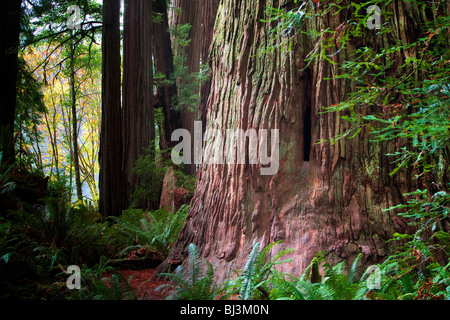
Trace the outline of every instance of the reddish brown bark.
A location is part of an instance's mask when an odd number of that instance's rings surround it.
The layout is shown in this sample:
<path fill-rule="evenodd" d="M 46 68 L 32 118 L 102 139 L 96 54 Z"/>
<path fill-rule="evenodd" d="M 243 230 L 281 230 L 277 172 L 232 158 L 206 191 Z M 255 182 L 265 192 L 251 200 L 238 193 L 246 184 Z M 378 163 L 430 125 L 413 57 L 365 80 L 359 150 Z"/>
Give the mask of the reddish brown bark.
<path fill-rule="evenodd" d="M 168 16 L 166 0 L 158 0 L 153 3 L 153 12 L 158 15 L 159 21 L 153 24 L 154 32 L 154 56 L 156 73 L 160 73 L 164 75 L 166 79 L 171 79 L 174 72 L 173 54 L 168 21 Z M 181 127 L 181 120 L 180 113 L 173 108 L 173 102 L 176 98 L 177 94 L 177 87 L 175 83 L 168 85 L 159 85 L 157 89 L 157 94 L 156 108 L 161 108 L 164 118 L 163 128 L 161 128 L 162 133 L 160 136 L 160 147 L 162 151 L 172 147 L 177 143 L 171 141 L 172 132 L 176 129 Z"/>
<path fill-rule="evenodd" d="M 151 143 L 155 140 L 153 85 L 152 44 L 153 25 L 152 20 L 152 1 L 142 0 L 127 0 L 125 4 L 124 29 L 123 98 L 123 133 L 123 180 L 124 185 L 123 200 L 127 208 L 131 197 L 139 183 L 139 179 L 133 170 L 137 159 L 148 148 L 154 148 Z M 136 205 L 142 208 L 148 208 L 157 205 L 144 199 Z"/>
<path fill-rule="evenodd" d="M 219 0 L 202 0 L 202 23 L 201 30 L 202 28 L 201 37 L 201 62 L 209 67 L 211 62 L 210 55 L 210 48 L 213 37 L 217 11 L 219 3 Z M 209 77 L 206 81 L 201 84 L 200 94 L 199 117 L 204 124 L 203 128 L 206 128 L 206 111 L 208 99 L 210 91 L 211 84 L 211 80 Z"/>
<path fill-rule="evenodd" d="M 392 178 L 387 175 L 394 167 L 384 155 L 396 148 L 395 144 L 370 144 L 368 132 L 362 132 L 357 139 L 340 141 L 335 144 L 327 143 L 315 144 L 320 140 L 328 140 L 345 131 L 345 122 L 335 113 L 321 113 L 324 107 L 333 105 L 342 100 L 351 89 L 350 83 L 343 79 L 336 79 L 339 69 L 324 60 L 317 60 L 303 72 L 306 56 L 317 46 L 311 37 L 301 34 L 294 39 L 291 50 L 260 50 L 287 40 L 281 37 L 274 41 L 270 32 L 274 24 L 260 21 L 268 18 L 265 14 L 266 6 L 279 7 L 292 2 L 286 1 L 224 0 L 219 5 L 211 52 L 211 87 L 207 107 L 207 127 L 218 129 L 280 129 L 280 169 L 274 176 L 261 176 L 261 164 L 202 165 L 198 173 L 198 182 L 184 228 L 167 261 L 185 255 L 189 242 L 198 245 L 200 252 L 216 266 L 216 273 L 220 279 L 243 267 L 253 244 L 258 241 L 264 245 L 280 240 L 284 242 L 273 251 L 289 248 L 296 249 L 291 255 L 293 262 L 282 266 L 283 270 L 298 276 L 319 251 L 324 251 L 330 262 L 350 261 L 362 251 L 366 265 L 381 260 L 391 249 L 386 242 L 394 233 L 406 231 L 406 222 L 393 212 L 383 212 L 384 209 L 401 202 L 401 193 L 409 190 L 412 183 L 406 171 Z M 313 19 L 305 25 L 308 30 L 334 29 L 347 19 L 343 10 L 340 14 Z M 401 26 L 391 39 L 379 38 L 379 42 L 396 40 L 409 34 L 405 24 L 401 24 L 409 13 L 398 0 L 393 2 L 397 14 L 389 22 Z M 344 50 L 335 56 L 338 63 L 348 52 Z M 373 42 L 370 31 L 364 41 Z M 162 264 L 158 270 L 163 270 L 168 264 Z"/>
<path fill-rule="evenodd" d="M 99 159 L 100 163 L 99 184 L 99 209 L 103 216 L 120 216 L 122 209 L 122 161 L 121 98 L 121 68 L 120 45 L 120 0 L 105 0 L 103 6 L 103 11 L 102 60 L 102 117 L 100 139 L 100 146 Z"/>

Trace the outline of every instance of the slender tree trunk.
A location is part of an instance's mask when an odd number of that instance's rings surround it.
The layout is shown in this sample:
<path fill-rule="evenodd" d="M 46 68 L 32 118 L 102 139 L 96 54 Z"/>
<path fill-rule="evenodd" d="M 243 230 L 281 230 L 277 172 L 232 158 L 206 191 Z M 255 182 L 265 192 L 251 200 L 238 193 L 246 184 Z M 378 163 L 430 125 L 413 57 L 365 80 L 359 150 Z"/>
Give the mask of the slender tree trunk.
<path fill-rule="evenodd" d="M 123 91 L 123 153 L 124 205 L 128 207 L 130 197 L 134 192 L 139 183 L 138 177 L 133 171 L 137 158 L 148 148 L 154 149 L 155 130 L 154 119 L 152 47 L 152 24 L 152 1 L 142 0 L 126 0 L 125 5 L 124 36 Z M 148 207 L 157 206 L 148 201 L 144 201 L 138 204 L 139 207 Z"/>
<path fill-rule="evenodd" d="M 44 116 L 46 128 L 48 132 L 50 143 L 52 150 L 52 167 L 56 167 L 56 174 L 57 180 L 59 177 L 59 164 L 58 153 L 58 149 L 56 141 L 56 125 L 54 120 L 56 112 L 55 111 L 53 118 L 52 127 L 50 124 L 49 118 L 47 113 L 44 113 Z M 53 172 L 50 173 L 53 174 Z M 53 125 L 53 130 L 52 128 Z"/>
<path fill-rule="evenodd" d="M 16 103 L 16 83 L 18 68 L 18 53 L 20 29 L 21 0 L 11 0 L 3 3 L 0 15 L 0 101 L 0 108 L 1 112 L 0 123 L 0 149 L 3 153 L 2 158 L 2 165 L 10 165 L 15 162 L 14 137 L 14 126 Z"/>
<path fill-rule="evenodd" d="M 345 131 L 345 123 L 336 113 L 323 113 L 323 108 L 340 102 L 351 89 L 351 83 L 344 79 L 335 79 L 340 69 L 324 60 L 318 60 L 305 70 L 305 57 L 317 46 L 312 38 L 300 33 L 293 41 L 291 50 L 263 50 L 287 40 L 282 34 L 275 40 L 271 31 L 275 24 L 265 21 L 267 6 L 279 8 L 288 4 L 294 6 L 293 1 L 222 0 L 219 5 L 211 52 L 211 85 L 207 108 L 207 128 L 221 130 L 224 141 L 233 141 L 225 129 L 256 129 L 279 130 L 279 167 L 274 175 L 261 175 L 261 169 L 269 165 L 244 163 L 216 164 L 203 163 L 199 171 L 196 190 L 183 230 L 166 262 L 178 256 L 184 257 L 189 242 L 197 244 L 202 255 L 207 258 L 216 266 L 219 279 L 223 279 L 234 270 L 242 268 L 254 242 L 260 242 L 264 245 L 280 240 L 284 242 L 272 252 L 293 247 L 292 263 L 283 264 L 283 270 L 298 276 L 319 251 L 324 251 L 331 264 L 344 260 L 349 262 L 359 253 L 364 253 L 364 259 L 367 264 L 380 260 L 389 253 L 391 243 L 385 243 L 396 232 L 404 232 L 407 227 L 405 221 L 394 213 L 382 210 L 401 202 L 401 194 L 411 188 L 412 182 L 407 172 L 393 177 L 387 175 L 394 167 L 384 155 L 395 148 L 395 144 L 370 144 L 368 132 L 362 132 L 357 139 L 342 140 L 335 144 L 315 142 L 330 139 Z M 399 39 L 410 42 L 411 26 L 405 23 L 411 16 L 400 1 L 393 1 L 392 8 L 396 13 L 389 22 L 398 27 L 398 32 L 376 38 L 378 43 L 394 43 Z M 309 30 L 335 30 L 347 18 L 343 9 L 339 14 L 313 18 L 305 27 Z M 249 143 L 242 150 L 233 149 L 234 155 L 249 154 Z M 367 30 L 366 45 L 373 45 L 373 35 Z M 338 62 L 349 53 L 344 50 L 335 56 Z M 218 138 L 212 132 L 208 131 L 205 140 Z M 163 270 L 168 266 L 164 262 L 157 270 Z M 273 157 L 272 164 L 278 162 Z"/>
<path fill-rule="evenodd" d="M 71 53 L 70 62 L 70 78 L 71 102 L 72 124 L 72 140 L 73 148 L 72 159 L 74 167 L 75 179 L 75 183 L 78 201 L 83 199 L 81 178 L 80 171 L 79 155 L 78 134 L 77 104 L 76 90 L 75 65 L 74 67 L 75 59 L 75 47 L 74 43 L 71 43 L 70 48 Z"/>
<path fill-rule="evenodd" d="M 123 186 L 122 177 L 122 140 L 121 97 L 121 68 L 120 45 L 120 0 L 105 0 L 103 6 L 102 60 L 102 112 L 99 160 L 100 164 L 99 183 L 99 209 L 103 216 L 120 216 L 123 208 L 122 199 Z"/>

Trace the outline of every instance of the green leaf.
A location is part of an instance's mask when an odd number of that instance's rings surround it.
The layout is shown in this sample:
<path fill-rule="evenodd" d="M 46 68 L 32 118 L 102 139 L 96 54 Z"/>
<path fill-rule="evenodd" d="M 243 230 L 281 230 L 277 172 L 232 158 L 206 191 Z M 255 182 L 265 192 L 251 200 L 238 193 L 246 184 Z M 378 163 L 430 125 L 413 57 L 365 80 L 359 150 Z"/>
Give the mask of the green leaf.
<path fill-rule="evenodd" d="M 442 231 L 436 231 L 433 236 L 440 240 L 442 243 L 446 244 L 446 245 L 450 243 L 450 234 L 446 232 Z"/>
<path fill-rule="evenodd" d="M 0 256 L 0 260 L 2 260 L 6 263 L 8 263 L 11 256 L 12 256 L 12 252 L 4 254 L 1 258 Z"/>

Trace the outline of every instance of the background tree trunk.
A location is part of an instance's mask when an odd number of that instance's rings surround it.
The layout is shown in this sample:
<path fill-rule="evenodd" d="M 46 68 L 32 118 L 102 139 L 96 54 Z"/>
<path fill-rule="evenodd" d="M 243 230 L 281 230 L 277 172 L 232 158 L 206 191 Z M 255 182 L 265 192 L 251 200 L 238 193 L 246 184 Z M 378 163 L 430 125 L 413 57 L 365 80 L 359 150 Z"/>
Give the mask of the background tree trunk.
<path fill-rule="evenodd" d="M 275 7 L 294 6 L 294 1 L 222 0 L 219 5 L 211 52 L 211 87 L 207 107 L 207 128 L 221 129 L 225 139 L 225 129 L 280 129 L 279 172 L 272 176 L 260 175 L 261 165 L 238 164 L 222 165 L 202 165 L 199 171 L 196 189 L 186 221 L 180 236 L 167 260 L 186 255 L 188 243 L 195 243 L 204 257 L 208 258 L 217 268 L 219 279 L 223 279 L 233 271 L 242 268 L 254 242 L 260 242 L 264 245 L 283 239 L 283 244 L 273 249 L 275 253 L 288 247 L 296 250 L 290 255 L 294 262 L 281 265 L 283 270 L 298 276 L 319 251 L 324 251 L 328 260 L 333 263 L 343 260 L 349 262 L 359 253 L 364 253 L 364 260 L 367 265 L 381 259 L 391 250 L 386 242 L 396 232 L 405 232 L 406 222 L 395 213 L 381 211 L 400 202 L 402 193 L 410 189 L 412 182 L 407 172 L 391 177 L 387 175 L 394 167 L 384 155 L 395 148 L 395 144 L 370 144 L 368 132 L 362 132 L 356 139 L 316 144 L 321 139 L 328 140 L 345 131 L 345 122 L 335 113 L 322 113 L 322 108 L 339 103 L 351 89 L 351 84 L 344 79 L 335 79 L 339 69 L 324 60 L 317 60 L 305 71 L 299 71 L 307 65 L 304 60 L 317 44 L 309 37 L 300 33 L 293 41 L 291 50 L 263 50 L 272 45 L 278 45 L 287 38 L 279 37 L 276 41 L 270 32 L 275 24 L 260 21 L 269 17 L 265 14 L 267 6 Z M 410 35 L 404 22 L 408 15 L 400 0 L 391 3 L 396 13 L 389 22 L 397 26 L 399 31 L 388 37 L 378 36 L 377 43 L 392 43 Z M 336 29 L 347 18 L 344 10 L 336 15 L 330 14 L 307 21 L 306 30 Z M 375 31 L 365 30 L 367 45 L 373 45 Z M 344 50 L 335 56 L 338 61 L 348 53 Z M 163 270 L 168 266 L 164 263 L 158 269 Z"/>
<path fill-rule="evenodd" d="M 103 216 L 120 216 L 122 209 L 122 190 L 123 186 L 122 177 L 122 161 L 121 98 L 121 68 L 120 45 L 120 0 L 105 0 L 103 6 L 102 64 L 102 113 L 100 139 L 100 146 L 99 159 L 100 163 L 99 184 L 99 209 Z"/>
<path fill-rule="evenodd" d="M 187 59 L 186 63 L 189 73 L 196 73 L 200 71 L 201 47 L 201 39 L 202 7 L 201 9 L 202 1 L 198 0 L 173 0 L 173 6 L 176 10 L 173 16 L 173 25 L 176 26 L 187 24 L 191 25 L 190 33 L 188 37 L 191 41 L 186 48 L 175 48 L 175 54 L 177 54 L 176 49 L 186 50 Z M 199 118 L 198 106 L 181 106 L 181 126 L 190 132 L 192 137 L 194 132 L 194 121 L 198 120 Z M 187 174 L 195 175 L 196 171 L 196 165 L 192 156 L 191 164 L 185 164 L 185 170 Z M 183 87 L 183 79 L 177 79 L 178 83 L 177 82 L 178 87 Z M 191 148 L 194 148 L 193 139 L 191 139 Z M 198 88 L 195 93 L 199 94 L 200 88 Z M 194 110 L 190 110 L 189 108 L 194 108 Z"/>
<path fill-rule="evenodd" d="M 14 126 L 16 103 L 16 85 L 18 62 L 18 53 L 20 29 L 21 5 L 21 0 L 10 0 L 2 4 L 2 9 L 0 15 L 0 51 L 0 109 L 2 113 L 0 120 L 0 147 L 3 154 L 2 165 L 10 165 L 15 162 L 15 158 L 14 141 L 13 137 L 14 133 Z"/>
<path fill-rule="evenodd" d="M 133 172 L 137 158 L 148 148 L 154 149 L 153 143 L 155 138 L 153 88 L 152 37 L 152 1 L 142 0 L 126 0 L 125 5 L 124 29 L 123 98 L 123 180 L 124 186 L 123 199 L 124 207 L 128 207 L 130 198 L 139 182 L 138 176 Z M 142 208 L 148 208 L 154 205 L 145 200 L 136 205 Z"/>
<path fill-rule="evenodd" d="M 171 79 L 174 72 L 174 67 L 173 54 L 169 28 L 167 7 L 166 0 L 158 0 L 153 3 L 153 12 L 159 16 L 159 21 L 153 24 L 154 38 L 154 53 L 155 69 L 156 73 L 160 73 L 165 76 L 165 79 Z M 164 119 L 163 127 L 160 131 L 160 145 L 161 151 L 176 146 L 176 142 L 171 141 L 172 132 L 176 129 L 181 128 L 181 122 L 180 113 L 173 108 L 173 102 L 176 98 L 177 94 L 177 87 L 175 82 L 169 85 L 159 85 L 157 89 L 157 101 L 155 107 L 161 108 Z M 165 154 L 165 156 L 170 157 L 170 154 Z"/>

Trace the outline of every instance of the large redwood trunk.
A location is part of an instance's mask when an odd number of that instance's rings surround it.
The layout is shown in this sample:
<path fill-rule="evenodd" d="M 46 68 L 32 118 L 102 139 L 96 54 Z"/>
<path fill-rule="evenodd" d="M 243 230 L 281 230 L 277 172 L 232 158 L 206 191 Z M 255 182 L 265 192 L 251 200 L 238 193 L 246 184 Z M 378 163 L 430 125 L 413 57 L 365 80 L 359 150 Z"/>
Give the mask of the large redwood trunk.
<path fill-rule="evenodd" d="M 201 62 L 209 67 L 211 62 L 210 55 L 210 45 L 211 45 L 214 33 L 214 27 L 218 8 L 220 0 L 202 0 L 202 19 L 201 30 L 202 28 L 201 37 Z M 206 124 L 207 109 L 207 105 L 210 91 L 211 83 L 211 78 L 207 78 L 201 85 L 200 92 L 199 118 L 203 124 Z M 205 129 L 205 126 L 202 127 Z"/>
<path fill-rule="evenodd" d="M 121 128 L 122 124 L 121 115 L 121 68 L 120 45 L 120 0 L 105 0 L 103 6 L 103 22 L 102 47 L 102 113 L 99 160 L 100 165 L 99 182 L 99 209 L 103 216 L 120 216 L 122 209 L 122 132 Z"/>
<path fill-rule="evenodd" d="M 137 159 L 150 147 L 154 150 L 152 143 L 155 138 L 153 86 L 152 37 L 152 1 L 142 0 L 127 0 L 125 4 L 124 26 L 123 99 L 123 128 L 123 176 L 124 182 L 123 202 L 128 208 L 130 198 L 139 184 L 139 178 L 133 170 Z M 136 205 L 141 208 L 149 208 L 156 207 L 156 203 L 144 199 Z"/>
<path fill-rule="evenodd" d="M 291 50 L 261 50 L 287 39 L 281 37 L 274 41 L 270 31 L 274 24 L 260 21 L 268 18 L 265 14 L 266 6 L 278 7 L 293 6 L 294 1 L 222 0 L 219 6 L 211 51 L 211 85 L 207 108 L 207 127 L 221 130 L 226 137 L 225 129 L 279 129 L 280 147 L 278 173 L 267 176 L 261 175 L 261 165 L 244 164 L 212 165 L 203 164 L 200 168 L 196 190 L 185 225 L 168 261 L 179 255 L 184 256 L 189 243 L 198 244 L 201 253 L 215 265 L 219 279 L 223 279 L 234 270 L 242 268 L 253 244 L 258 241 L 264 245 L 280 240 L 284 242 L 273 251 L 289 248 L 295 249 L 291 256 L 294 262 L 282 265 L 283 270 L 298 276 L 319 251 L 324 251 L 330 262 L 350 261 L 359 253 L 364 253 L 365 263 L 369 264 L 384 258 L 390 249 L 385 242 L 396 232 L 404 232 L 407 224 L 394 213 L 381 211 L 400 202 L 402 193 L 411 188 L 410 176 L 405 171 L 392 178 L 387 175 L 394 167 L 385 156 L 395 145 L 369 143 L 369 133 L 363 132 L 354 140 L 342 140 L 334 145 L 328 142 L 316 144 L 321 139 L 328 140 L 345 131 L 345 122 L 335 113 L 321 113 L 323 108 L 340 102 L 352 88 L 348 80 L 334 78 L 340 70 L 323 59 L 315 61 L 304 71 L 306 56 L 315 48 L 316 42 L 306 35 L 300 35 L 294 39 Z M 380 36 L 379 43 L 410 37 L 404 22 L 408 14 L 401 1 L 394 1 L 395 14 L 390 22 L 401 27 L 387 39 Z M 330 15 L 307 22 L 307 30 L 334 29 L 347 19 L 343 10 L 339 15 Z M 338 62 L 349 52 L 343 51 L 335 56 Z M 158 270 L 163 270 L 167 264 L 162 264 Z M 372 37 L 367 37 L 367 41 L 374 41 Z"/>

